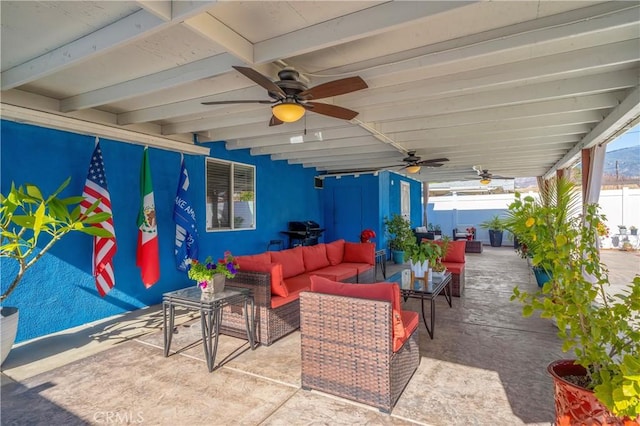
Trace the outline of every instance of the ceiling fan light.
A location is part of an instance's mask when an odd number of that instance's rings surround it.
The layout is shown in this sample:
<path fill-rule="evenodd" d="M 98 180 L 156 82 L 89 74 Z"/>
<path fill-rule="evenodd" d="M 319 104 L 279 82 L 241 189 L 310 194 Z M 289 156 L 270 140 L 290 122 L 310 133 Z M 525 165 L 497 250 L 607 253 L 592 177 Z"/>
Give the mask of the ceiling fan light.
<path fill-rule="evenodd" d="M 487 178 L 482 178 L 481 180 L 480 178 L 480 183 L 484 185 L 486 185 L 490 183 L 491 181 L 491 179 Z"/>
<path fill-rule="evenodd" d="M 412 165 L 407 167 L 406 168 L 407 172 L 411 174 L 413 174 L 417 173 L 421 170 L 421 166 L 417 165 Z"/>
<path fill-rule="evenodd" d="M 278 119 L 283 122 L 294 122 L 298 120 L 303 117 L 306 111 L 304 107 L 296 103 L 285 102 L 276 105 L 272 107 L 272 112 L 274 116 Z"/>

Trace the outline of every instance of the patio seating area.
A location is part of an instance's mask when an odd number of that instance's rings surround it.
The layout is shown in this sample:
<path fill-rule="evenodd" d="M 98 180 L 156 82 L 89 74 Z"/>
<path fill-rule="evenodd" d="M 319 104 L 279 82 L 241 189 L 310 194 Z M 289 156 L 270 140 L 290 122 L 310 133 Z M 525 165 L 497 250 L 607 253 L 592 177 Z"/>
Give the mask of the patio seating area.
<path fill-rule="evenodd" d="M 269 346 L 260 346 L 252 352 L 246 340 L 221 335 L 216 361 L 219 365 L 211 374 L 207 371 L 197 313 L 177 310 L 171 357 L 163 357 L 162 310 L 157 306 L 16 345 L 3 365 L 2 382 L 2 424 L 51 424 L 78 425 L 102 423 L 260 425 L 351 424 L 493 425 L 550 425 L 553 420 L 552 382 L 546 371 L 547 363 L 567 356 L 560 351 L 560 342 L 550 321 L 538 318 L 522 318 L 520 304 L 508 300 L 514 285 L 534 290 L 536 282 L 526 263 L 508 247 L 485 247 L 482 254 L 467 254 L 465 293 L 449 308 L 443 295 L 437 301 L 437 333 L 431 341 L 421 320 L 419 326 L 420 364 L 389 415 L 374 408 L 315 391 L 301 389 L 300 331 L 295 331 Z M 640 272 L 638 252 L 603 251 L 603 260 L 611 270 L 610 276 L 616 290 Z M 420 312 L 419 300 L 409 299 L 402 308 Z M 403 267 L 388 262 L 387 277 Z M 383 281 L 382 272 L 377 270 L 377 279 Z"/>

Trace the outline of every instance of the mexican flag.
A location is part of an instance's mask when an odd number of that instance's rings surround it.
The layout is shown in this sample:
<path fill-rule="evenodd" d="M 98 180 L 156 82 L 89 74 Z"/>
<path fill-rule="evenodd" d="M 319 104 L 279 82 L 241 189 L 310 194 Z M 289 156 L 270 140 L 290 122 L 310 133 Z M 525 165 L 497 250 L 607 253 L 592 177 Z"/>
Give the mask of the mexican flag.
<path fill-rule="evenodd" d="M 137 222 L 139 230 L 138 235 L 137 252 L 136 265 L 141 268 L 142 281 L 147 289 L 158 281 L 159 277 L 159 257 L 158 240 L 155 207 L 148 153 L 148 149 L 145 146 L 141 171 L 141 197 L 142 201 L 138 216 Z"/>

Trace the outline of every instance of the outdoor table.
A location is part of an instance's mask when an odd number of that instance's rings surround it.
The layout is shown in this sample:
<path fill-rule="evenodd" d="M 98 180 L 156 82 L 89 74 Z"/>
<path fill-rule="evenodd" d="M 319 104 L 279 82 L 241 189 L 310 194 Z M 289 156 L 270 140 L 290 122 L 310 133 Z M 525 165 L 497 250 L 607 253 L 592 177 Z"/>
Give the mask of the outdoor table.
<path fill-rule="evenodd" d="M 382 249 L 375 251 L 375 274 L 377 277 L 377 273 L 378 265 L 380 265 L 381 271 L 383 275 L 383 278 L 387 279 L 386 278 L 386 251 L 385 249 Z"/>
<path fill-rule="evenodd" d="M 445 272 L 442 277 L 434 277 L 431 282 L 426 282 L 421 279 L 409 280 L 403 283 L 402 275 L 404 271 L 399 271 L 391 276 L 387 281 L 396 283 L 400 285 L 401 294 L 405 301 L 409 298 L 421 299 L 421 307 L 424 324 L 431 339 L 433 339 L 435 324 L 435 299 L 444 289 L 444 295 L 450 307 L 452 307 L 451 288 L 452 278 L 450 272 Z M 425 300 L 430 301 L 431 307 L 430 318 L 431 328 L 427 322 L 424 308 Z"/>
<path fill-rule="evenodd" d="M 255 349 L 255 342 L 254 335 L 255 331 L 254 318 L 254 299 L 249 289 L 226 286 L 224 292 L 216 293 L 209 297 L 203 296 L 201 290 L 195 286 L 163 294 L 163 320 L 164 342 L 164 356 L 168 358 L 173 332 L 176 306 L 199 311 L 201 315 L 201 324 L 204 352 L 209 372 L 213 371 L 218 342 L 220 325 L 222 321 L 222 309 L 225 305 L 243 303 L 244 307 L 247 336 L 251 349 Z"/>

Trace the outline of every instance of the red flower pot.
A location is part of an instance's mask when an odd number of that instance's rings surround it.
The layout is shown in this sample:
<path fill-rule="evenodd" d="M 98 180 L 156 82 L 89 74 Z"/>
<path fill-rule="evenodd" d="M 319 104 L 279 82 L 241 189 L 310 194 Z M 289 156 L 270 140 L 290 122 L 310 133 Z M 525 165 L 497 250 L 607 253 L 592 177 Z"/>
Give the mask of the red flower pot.
<path fill-rule="evenodd" d="M 600 403 L 591 390 L 585 389 L 566 381 L 563 377 L 571 375 L 581 376 L 586 374 L 586 369 L 580 365 L 574 364 L 574 360 L 557 360 L 548 365 L 547 370 L 554 380 L 554 388 L 556 419 L 555 426 L 588 426 L 592 425 L 605 426 L 638 426 L 639 422 L 628 419 L 621 419 L 609 412 L 605 406 Z"/>

